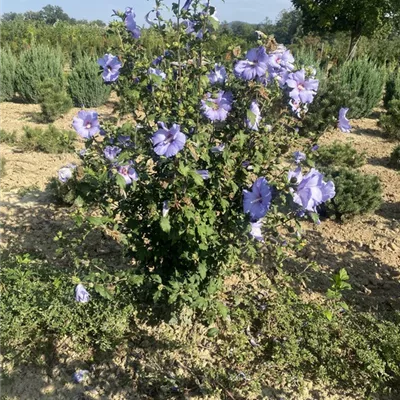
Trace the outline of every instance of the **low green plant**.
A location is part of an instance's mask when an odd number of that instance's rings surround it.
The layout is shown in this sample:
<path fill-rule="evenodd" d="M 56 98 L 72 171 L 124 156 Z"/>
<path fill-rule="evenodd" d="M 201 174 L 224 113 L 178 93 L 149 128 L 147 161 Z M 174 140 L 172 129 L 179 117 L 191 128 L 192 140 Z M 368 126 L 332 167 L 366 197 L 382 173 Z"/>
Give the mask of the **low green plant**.
<path fill-rule="evenodd" d="M 400 171 L 400 144 L 393 149 L 393 150 L 390 156 L 390 158 L 389 165 L 396 169 L 399 169 Z"/>
<path fill-rule="evenodd" d="M 104 104 L 108 100 L 110 93 L 110 86 L 104 85 L 103 81 L 100 75 L 100 71 L 99 66 L 95 60 L 88 56 L 84 56 L 76 61 L 68 78 L 68 89 L 75 106 L 80 107 L 97 107 Z"/>
<path fill-rule="evenodd" d="M 16 61 L 16 57 L 12 53 L 10 49 L 6 48 L 2 48 L 0 51 L 0 68 L 1 72 L 0 77 L 0 101 L 11 101 L 15 94 L 15 81 Z"/>
<path fill-rule="evenodd" d="M 7 145 L 12 145 L 16 143 L 18 141 L 17 136 L 15 131 L 11 132 L 7 132 L 6 130 L 2 129 L 0 129 L 0 143 L 9 144 Z"/>
<path fill-rule="evenodd" d="M 317 136 L 324 132 L 325 130 L 336 126 L 338 121 L 338 115 L 340 108 L 345 106 L 349 108 L 349 115 L 351 114 L 351 110 L 355 109 L 358 100 L 352 93 L 351 89 L 346 85 L 342 84 L 338 75 L 334 75 L 328 78 L 326 77 L 321 77 L 319 88 L 313 102 L 309 106 L 308 112 L 305 116 L 300 125 L 300 131 L 303 136 Z"/>
<path fill-rule="evenodd" d="M 389 75 L 389 76 L 386 82 L 386 87 L 384 99 L 384 104 L 385 108 L 388 108 L 389 104 L 392 100 L 400 100 L 400 70 L 398 70 Z"/>
<path fill-rule="evenodd" d="M 320 146 L 315 156 L 315 161 L 316 165 L 324 167 L 328 167 L 333 165 L 336 167 L 341 167 L 358 168 L 365 164 L 366 160 L 366 156 L 365 152 L 359 153 L 354 149 L 350 143 L 343 144 L 337 141 L 332 144 L 323 146 Z"/>
<path fill-rule="evenodd" d="M 4 157 L 0 157 L 0 177 L 2 177 L 6 174 L 5 167 L 6 161 Z"/>
<path fill-rule="evenodd" d="M 66 113 L 72 108 L 73 104 L 71 99 L 67 93 L 64 88 L 60 87 L 57 82 L 50 80 L 46 80 L 40 85 L 40 89 L 39 102 L 41 109 L 41 115 L 44 122 L 53 122 L 57 119 L 62 115 Z"/>
<path fill-rule="evenodd" d="M 342 167 L 338 168 L 330 168 L 324 169 L 325 177 L 334 181 L 336 193 L 335 197 L 324 205 L 323 209 L 330 217 L 344 220 L 356 215 L 370 213 L 376 210 L 380 207 L 382 200 L 382 192 L 380 182 L 377 176 L 365 174 Z"/>
<path fill-rule="evenodd" d="M 383 129 L 385 133 L 388 138 L 396 140 L 400 140 L 400 100 L 391 100 L 388 105 L 388 110 L 386 114 L 381 115 L 379 120 L 379 124 Z"/>
<path fill-rule="evenodd" d="M 46 129 L 27 127 L 26 125 L 23 129 L 24 133 L 18 145 L 25 151 L 32 151 L 48 153 L 70 153 L 74 151 L 74 142 L 76 138 L 76 132 L 58 129 L 52 125 L 50 125 Z"/>
<path fill-rule="evenodd" d="M 28 103 L 38 103 L 40 96 L 40 88 L 43 82 L 50 79 L 62 89 L 64 83 L 63 70 L 63 57 L 60 49 L 56 48 L 52 48 L 42 45 L 32 45 L 31 47 L 23 51 L 19 58 L 16 70 L 16 90 L 22 100 Z"/>

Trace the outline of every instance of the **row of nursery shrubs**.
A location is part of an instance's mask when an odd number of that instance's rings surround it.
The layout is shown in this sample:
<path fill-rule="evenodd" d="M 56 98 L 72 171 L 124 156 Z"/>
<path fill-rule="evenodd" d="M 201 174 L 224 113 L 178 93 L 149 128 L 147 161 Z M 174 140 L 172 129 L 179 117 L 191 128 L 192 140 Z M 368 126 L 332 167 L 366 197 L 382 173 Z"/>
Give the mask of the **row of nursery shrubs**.
<path fill-rule="evenodd" d="M 18 59 L 13 55 L 9 49 L 1 49 L 0 67 L 2 71 L 1 78 L 1 87 L 0 100 L 12 100 L 17 92 L 21 100 L 27 103 L 41 103 L 43 117 L 46 122 L 51 122 L 70 109 L 74 105 L 78 107 L 96 107 L 105 103 L 110 95 L 110 87 L 104 85 L 99 73 L 99 66 L 94 58 L 84 55 L 76 60 L 70 73 L 65 77 L 62 53 L 60 49 L 55 49 L 42 45 L 38 45 L 30 48 L 21 53 Z"/>

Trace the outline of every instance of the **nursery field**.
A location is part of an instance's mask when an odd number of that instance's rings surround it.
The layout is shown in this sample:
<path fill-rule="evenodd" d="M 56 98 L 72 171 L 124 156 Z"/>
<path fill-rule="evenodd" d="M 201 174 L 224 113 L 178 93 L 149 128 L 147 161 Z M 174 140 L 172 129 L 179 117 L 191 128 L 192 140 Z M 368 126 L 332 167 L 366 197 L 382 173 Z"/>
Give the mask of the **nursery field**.
<path fill-rule="evenodd" d="M 238 395 L 225 384 L 224 373 L 233 367 L 224 361 L 222 340 L 229 340 L 229 323 L 225 338 L 215 339 L 208 336 L 206 327 L 199 323 L 190 322 L 177 326 L 160 323 L 155 325 L 136 316 L 132 333 L 115 350 L 97 354 L 86 349 L 84 354 L 74 348 L 67 336 L 46 344 L 37 364 L 21 363 L 5 358 L 3 373 L 2 399 L 144 399 L 161 398 L 257 399 L 261 396 L 251 389 L 252 374 L 239 369 L 237 380 L 242 380 L 241 388 L 249 387 L 247 394 Z M 330 276 L 340 268 L 345 268 L 349 275 L 352 289 L 345 293 L 345 298 L 353 313 L 389 314 L 400 308 L 400 173 L 388 166 L 389 157 L 396 143 L 384 138 L 375 118 L 381 110 L 376 110 L 372 117 L 352 121 L 354 131 L 345 134 L 337 129 L 328 130 L 319 141 L 322 146 L 336 142 L 350 143 L 358 152 L 366 152 L 367 163 L 361 167 L 362 171 L 379 177 L 383 191 L 383 203 L 375 213 L 356 217 L 343 223 L 326 220 L 320 225 L 302 222 L 307 243 L 297 259 L 287 261 L 285 274 L 296 274 L 297 294 L 301 302 L 319 304 L 330 285 Z M 80 160 L 73 154 L 47 154 L 39 152 L 21 152 L 16 145 L 2 144 L 0 154 L 6 161 L 6 174 L 1 181 L 1 248 L 9 256 L 17 251 L 21 258 L 46 260 L 50 268 L 62 268 L 62 262 L 57 255 L 57 243 L 54 239 L 58 232 L 69 229 L 72 225 L 70 218 L 73 209 L 55 204 L 46 186 L 62 166 Z M 355 389 L 341 389 L 311 378 L 294 381 L 295 393 L 289 376 L 280 383 L 262 387 L 263 399 L 361 399 Z M 40 110 L 39 106 L 4 102 L 0 106 L 3 130 L 14 130 L 20 136 L 23 126 L 46 127 L 35 122 L 35 116 Z M 91 256 L 113 259 L 119 251 L 110 239 L 101 234 L 87 250 Z M 90 376 L 85 385 L 73 383 L 71 376 L 76 369 L 88 369 Z M 74 109 L 54 123 L 58 129 L 70 129 L 72 118 L 80 109 Z M 97 110 L 100 116 L 106 118 L 111 115 L 115 97 Z M 245 329 L 241 352 L 255 346 Z M 236 281 L 227 283 L 239 292 L 250 283 Z M 272 291 L 271 282 L 268 278 L 266 287 L 249 286 L 259 292 Z M 398 399 L 400 394 L 395 390 L 392 395 L 373 397 L 379 399 Z M 219 373 L 207 371 L 214 362 L 218 365 Z M 252 271 L 243 276 L 252 282 Z M 286 288 L 286 283 L 278 280 L 275 284 Z M 213 388 L 208 396 L 207 385 Z"/>
<path fill-rule="evenodd" d="M 214 6 L 199 0 L 173 3 L 171 8 L 157 0 L 141 26 L 132 7 L 113 11 L 111 23 L 71 19 L 60 7 L 48 5 L 38 12 L 6 13 L 1 17 L 0 84 L 0 251 L 2 266 L 0 273 L 1 351 L 1 400 L 131 400 L 198 399 L 221 400 L 400 400 L 400 81 L 399 50 L 400 4 L 395 0 L 381 2 L 329 1 L 316 8 L 313 1 L 292 0 L 294 9 L 282 12 L 274 23 L 221 22 Z"/>

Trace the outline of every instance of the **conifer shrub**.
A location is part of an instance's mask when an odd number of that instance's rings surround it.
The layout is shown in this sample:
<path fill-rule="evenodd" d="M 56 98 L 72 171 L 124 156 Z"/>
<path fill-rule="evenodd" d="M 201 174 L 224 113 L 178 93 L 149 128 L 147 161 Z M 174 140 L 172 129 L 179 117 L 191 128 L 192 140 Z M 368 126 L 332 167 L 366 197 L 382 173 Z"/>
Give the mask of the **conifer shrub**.
<path fill-rule="evenodd" d="M 0 50 L 0 68 L 1 72 L 0 77 L 0 101 L 10 101 L 14 97 L 15 91 L 15 80 L 16 62 L 16 58 L 12 53 L 10 49 L 4 48 Z"/>
<path fill-rule="evenodd" d="M 331 77 L 323 77 L 320 81 L 319 89 L 313 101 L 309 106 L 309 110 L 300 125 L 300 131 L 303 136 L 312 136 L 323 132 L 330 127 L 335 127 L 337 123 L 339 110 L 344 106 L 349 108 L 349 115 L 351 111 L 356 108 L 357 98 L 352 93 L 351 89 L 346 85 L 342 84 L 338 75 L 334 75 Z"/>
<path fill-rule="evenodd" d="M 332 200 L 324 204 L 323 210 L 329 218 L 345 220 L 354 216 L 373 212 L 380 207 L 382 200 L 382 192 L 380 182 L 377 176 L 365 174 L 343 167 L 331 168 L 324 169 L 325 176 L 333 181 L 335 185 L 336 195 Z"/>
<path fill-rule="evenodd" d="M 394 99 L 389 102 L 388 106 L 388 110 L 386 114 L 381 115 L 379 120 L 379 124 L 383 129 L 385 134 L 388 138 L 396 140 L 400 140 L 400 99 L 398 100 Z"/>
<path fill-rule="evenodd" d="M 40 98 L 40 88 L 43 82 L 50 79 L 56 83 L 60 89 L 64 85 L 63 70 L 63 62 L 62 53 L 59 48 L 52 48 L 42 45 L 33 45 L 21 53 L 16 70 L 16 90 L 19 94 L 22 100 L 28 103 L 38 103 Z"/>
<path fill-rule="evenodd" d="M 376 64 L 365 59 L 358 59 L 346 62 L 338 71 L 341 85 L 346 86 L 350 89 L 351 93 L 352 99 L 356 100 L 351 108 L 346 102 L 343 106 L 350 107 L 349 114 L 351 118 L 359 118 L 366 117 L 371 114 L 372 110 L 378 105 L 382 98 L 383 90 L 385 82 L 385 69 L 376 65 Z"/>
<path fill-rule="evenodd" d="M 400 170 L 400 145 L 396 146 L 398 147 L 395 147 L 391 154 L 390 158 L 389 165 L 396 169 Z"/>
<path fill-rule="evenodd" d="M 100 75 L 100 71 L 99 66 L 95 60 L 87 56 L 84 56 L 79 59 L 73 67 L 72 71 L 68 78 L 68 86 L 71 97 L 75 106 L 80 107 L 97 107 L 105 104 L 109 97 L 110 93 L 110 86 L 104 85 L 103 81 Z"/>
<path fill-rule="evenodd" d="M 28 127 L 23 127 L 24 135 L 19 143 L 19 147 L 25 151 L 32 151 L 57 154 L 60 153 L 70 153 L 74 151 L 74 143 L 76 136 L 75 132 L 58 129 L 51 124 L 49 127 L 45 129 Z"/>
<path fill-rule="evenodd" d="M 365 164 L 366 160 L 366 156 L 365 152 L 359 153 L 353 148 L 351 144 L 347 143 L 343 144 L 336 141 L 332 144 L 324 146 L 320 146 L 317 153 L 315 157 L 315 161 L 318 166 L 327 167 L 334 165 L 337 167 L 343 167 L 356 168 L 360 167 Z"/>
<path fill-rule="evenodd" d="M 398 70 L 389 75 L 389 76 L 386 82 L 385 94 L 384 99 L 384 105 L 386 109 L 388 108 L 390 101 L 395 100 L 400 100 L 400 70 Z"/>
<path fill-rule="evenodd" d="M 72 101 L 68 94 L 64 88 L 60 88 L 56 82 L 51 80 L 46 80 L 41 84 L 40 89 L 40 94 L 39 101 L 41 108 L 41 115 L 44 122 L 53 122 L 59 118 L 62 115 L 68 112 L 73 106 Z"/>

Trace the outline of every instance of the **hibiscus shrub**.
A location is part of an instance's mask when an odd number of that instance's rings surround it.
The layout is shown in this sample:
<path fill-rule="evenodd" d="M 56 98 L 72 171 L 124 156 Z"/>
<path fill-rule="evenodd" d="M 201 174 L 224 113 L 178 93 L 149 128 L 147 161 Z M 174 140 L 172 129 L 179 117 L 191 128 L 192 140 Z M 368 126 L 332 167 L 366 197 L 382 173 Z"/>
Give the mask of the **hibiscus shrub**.
<path fill-rule="evenodd" d="M 0 101 L 7 101 L 12 100 L 15 94 L 15 79 L 16 61 L 15 57 L 10 50 L 6 48 L 2 48 L 0 51 L 0 68 L 1 72 L 0 77 Z"/>
<path fill-rule="evenodd" d="M 100 71 L 99 66 L 93 59 L 88 56 L 83 56 L 76 61 L 68 78 L 68 90 L 75 106 L 80 107 L 97 107 L 106 103 L 110 95 L 110 86 L 104 85 L 103 81 L 99 75 Z"/>
<path fill-rule="evenodd" d="M 330 217 L 345 220 L 357 215 L 365 214 L 373 212 L 379 208 L 382 201 L 382 192 L 380 182 L 378 177 L 373 175 L 364 174 L 360 172 L 341 167 L 336 169 L 328 169 L 324 170 L 326 177 L 334 182 L 336 193 L 335 197 L 328 202 L 321 206 L 322 210 Z"/>
<path fill-rule="evenodd" d="M 58 48 L 52 48 L 42 45 L 33 45 L 21 53 L 16 68 L 16 89 L 22 100 L 28 103 L 38 103 L 40 96 L 40 87 L 44 81 L 49 79 L 55 82 L 60 89 L 64 85 L 63 62 L 62 51 Z"/>
<path fill-rule="evenodd" d="M 124 119 L 115 124 L 110 122 L 100 125 L 95 111 L 80 111 L 72 125 L 85 141 L 82 181 L 90 177 L 92 190 L 86 198 L 78 197 L 75 203 L 82 206 L 78 220 L 81 224 L 85 216 L 96 213 L 87 219 L 91 224 L 113 230 L 132 258 L 131 273 L 140 278 L 142 292 L 149 302 L 168 303 L 179 309 L 184 304 L 213 316 L 217 312 L 225 316 L 227 307 L 216 298 L 225 276 L 235 271 L 243 263 L 264 255 L 278 267 L 286 254 L 302 246 L 300 227 L 296 219 L 307 214 L 317 220 L 316 207 L 334 196 L 334 186 L 315 169 L 309 171 L 299 165 L 291 171 L 281 161 L 290 148 L 299 145 L 297 126 L 319 88 L 313 68 L 299 68 L 290 52 L 261 34 L 257 47 L 249 50 L 245 57 L 223 64 L 204 49 L 218 39 L 213 35 L 218 25 L 214 7 L 189 1 L 181 8 L 175 3 L 171 7 L 176 21 L 167 21 L 162 17 L 163 5 L 158 0 L 157 7 L 147 15 L 147 20 L 164 40 L 165 48 L 155 59 L 149 59 L 146 50 L 137 42 L 141 35 L 132 8 L 115 14 L 121 19 L 110 24 L 109 32 L 121 37 L 121 46 L 111 49 L 99 62 L 105 83 L 114 87 L 119 97 L 118 112 Z M 68 183 L 69 172 L 60 178 Z"/>

